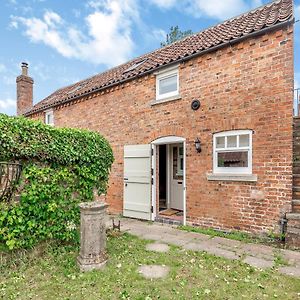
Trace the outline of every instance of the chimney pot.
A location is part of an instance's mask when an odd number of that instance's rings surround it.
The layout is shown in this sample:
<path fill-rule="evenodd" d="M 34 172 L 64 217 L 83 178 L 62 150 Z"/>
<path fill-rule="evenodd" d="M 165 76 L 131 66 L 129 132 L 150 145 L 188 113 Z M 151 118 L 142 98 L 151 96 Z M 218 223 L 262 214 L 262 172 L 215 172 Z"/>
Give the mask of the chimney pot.
<path fill-rule="evenodd" d="M 22 71 L 22 75 L 27 76 L 28 76 L 28 63 L 24 62 L 22 62 L 21 67 Z"/>

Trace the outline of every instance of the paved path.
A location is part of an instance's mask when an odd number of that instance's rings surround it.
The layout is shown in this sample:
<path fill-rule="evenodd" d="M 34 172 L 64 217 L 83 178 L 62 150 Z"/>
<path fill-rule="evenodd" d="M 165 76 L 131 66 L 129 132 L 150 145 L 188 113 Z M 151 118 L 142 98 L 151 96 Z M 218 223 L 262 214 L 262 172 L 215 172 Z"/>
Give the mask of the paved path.
<path fill-rule="evenodd" d="M 186 250 L 201 251 L 205 251 L 211 254 L 233 260 L 240 260 L 254 267 L 262 269 L 270 268 L 274 266 L 276 260 L 284 261 L 289 265 L 279 266 L 278 271 L 282 273 L 300 278 L 300 252 L 298 251 L 285 250 L 259 244 L 250 244 L 220 237 L 213 237 L 199 233 L 188 232 L 180 230 L 169 225 L 164 224 L 146 222 L 127 218 L 121 218 L 121 230 L 137 236 L 143 239 L 153 240 L 162 243 L 180 246 Z M 111 228 L 111 221 L 107 223 Z"/>

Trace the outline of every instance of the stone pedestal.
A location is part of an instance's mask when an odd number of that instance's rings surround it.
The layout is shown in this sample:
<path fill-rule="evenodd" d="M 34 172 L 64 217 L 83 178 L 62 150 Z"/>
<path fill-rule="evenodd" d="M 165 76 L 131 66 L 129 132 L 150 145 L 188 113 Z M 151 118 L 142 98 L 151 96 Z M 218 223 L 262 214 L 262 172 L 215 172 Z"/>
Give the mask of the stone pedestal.
<path fill-rule="evenodd" d="M 81 219 L 80 224 L 80 253 L 77 259 L 79 267 L 81 271 L 88 271 L 94 269 L 99 269 L 105 266 L 107 261 L 106 246 L 106 230 L 105 225 L 106 213 L 106 209 L 108 205 L 102 202 L 95 201 L 93 202 L 82 203 L 78 206 L 80 206 Z"/>

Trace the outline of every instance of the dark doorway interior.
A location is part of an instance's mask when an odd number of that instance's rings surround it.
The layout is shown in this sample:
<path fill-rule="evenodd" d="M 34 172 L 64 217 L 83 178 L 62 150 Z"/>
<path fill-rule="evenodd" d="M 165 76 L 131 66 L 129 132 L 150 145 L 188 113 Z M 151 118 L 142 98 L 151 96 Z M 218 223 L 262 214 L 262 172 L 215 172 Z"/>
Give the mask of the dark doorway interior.
<path fill-rule="evenodd" d="M 160 145 L 159 148 L 159 211 L 163 210 L 167 208 L 167 149 L 166 145 Z"/>

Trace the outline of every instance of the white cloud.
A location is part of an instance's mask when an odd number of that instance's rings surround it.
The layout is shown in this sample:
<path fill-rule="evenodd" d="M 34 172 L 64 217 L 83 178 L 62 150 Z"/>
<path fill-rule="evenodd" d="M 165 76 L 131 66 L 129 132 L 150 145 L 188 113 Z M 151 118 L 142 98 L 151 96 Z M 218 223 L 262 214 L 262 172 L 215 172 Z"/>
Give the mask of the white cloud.
<path fill-rule="evenodd" d="M 0 112 L 3 112 L 9 109 L 17 107 L 16 106 L 16 100 L 10 99 L 12 98 L 8 98 L 3 100 L 0 99 Z"/>
<path fill-rule="evenodd" d="M 154 39 L 158 41 L 162 41 L 166 39 L 167 32 L 161 29 L 155 29 L 152 31 L 152 35 Z"/>
<path fill-rule="evenodd" d="M 176 0 L 152 0 L 150 1 L 159 7 L 162 8 L 169 8 L 175 5 L 176 4 Z"/>
<path fill-rule="evenodd" d="M 181 10 L 197 18 L 204 16 L 217 19 L 222 20 L 232 17 L 256 7 L 262 5 L 262 0 L 253 0 L 249 1 L 243 0 L 189 0 L 176 1 L 170 0 L 151 0 L 151 2 L 161 8 L 171 8 L 176 7 Z"/>
<path fill-rule="evenodd" d="M 98 0 L 89 2 L 89 6 L 95 10 L 85 18 L 85 31 L 82 29 L 77 29 L 74 25 L 69 24 L 56 13 L 52 11 L 46 11 L 42 18 L 36 18 L 12 17 L 11 27 L 16 27 L 14 22 L 25 27 L 25 35 L 29 37 L 32 42 L 44 44 L 51 47 L 65 57 L 74 58 L 99 64 L 105 64 L 109 66 L 115 65 L 124 62 L 131 56 L 133 49 L 133 42 L 131 32 L 133 22 L 137 20 L 139 16 L 135 0 L 124 0 L 122 3 L 117 0 Z"/>
<path fill-rule="evenodd" d="M 210 1 L 204 0 L 196 0 L 191 2 L 190 9 L 189 8 L 190 13 L 196 17 L 200 17 L 203 15 L 221 20 L 236 16 L 241 13 L 245 12 L 254 7 L 259 6 L 257 1 L 253 1 L 250 4 L 244 0 L 208 0 Z"/>

